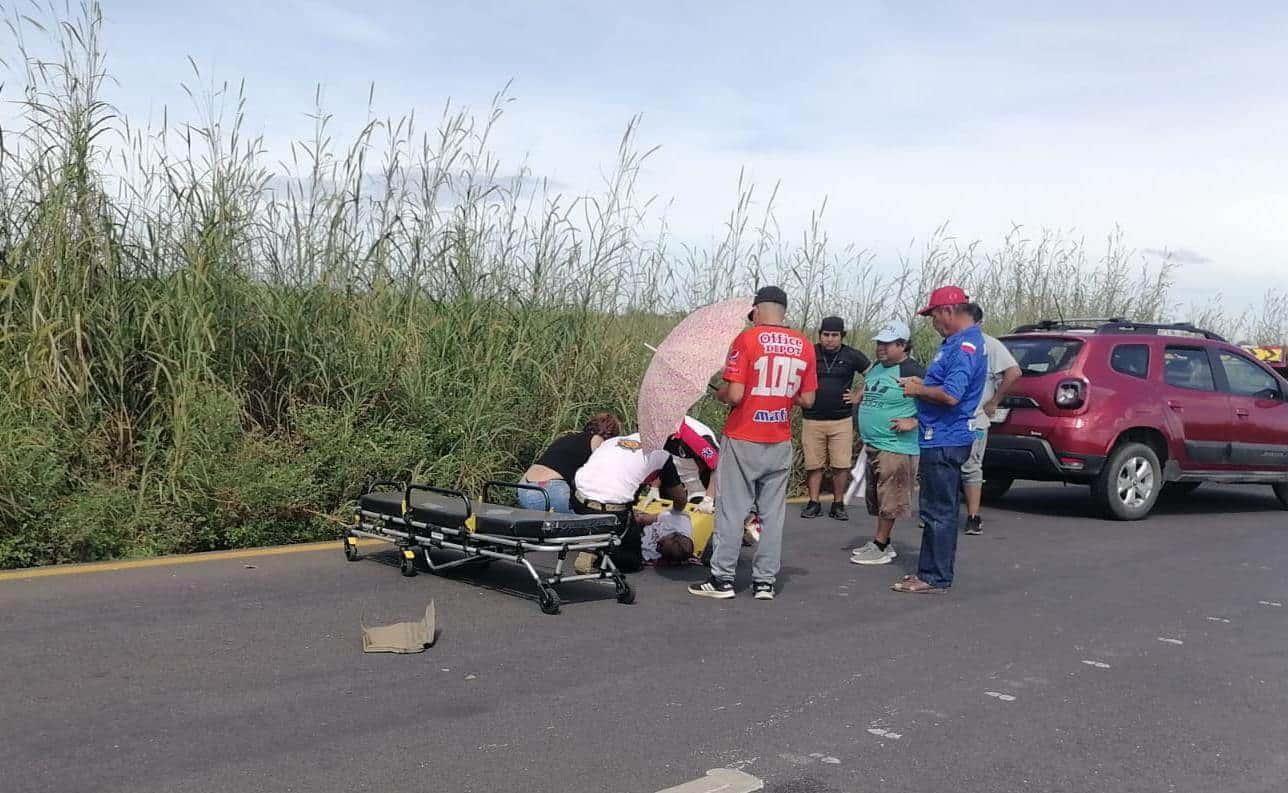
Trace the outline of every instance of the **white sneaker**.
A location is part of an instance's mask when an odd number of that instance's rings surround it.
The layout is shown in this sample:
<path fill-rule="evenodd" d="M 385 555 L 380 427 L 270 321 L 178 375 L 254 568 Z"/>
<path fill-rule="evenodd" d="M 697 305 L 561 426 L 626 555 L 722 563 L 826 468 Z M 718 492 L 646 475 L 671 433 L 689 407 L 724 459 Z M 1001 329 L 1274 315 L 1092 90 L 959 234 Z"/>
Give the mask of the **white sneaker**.
<path fill-rule="evenodd" d="M 874 542 L 870 541 L 868 543 L 854 550 L 850 559 L 851 563 L 861 565 L 882 565 L 892 563 L 897 556 L 896 552 L 892 543 L 888 544 L 883 552 Z"/>

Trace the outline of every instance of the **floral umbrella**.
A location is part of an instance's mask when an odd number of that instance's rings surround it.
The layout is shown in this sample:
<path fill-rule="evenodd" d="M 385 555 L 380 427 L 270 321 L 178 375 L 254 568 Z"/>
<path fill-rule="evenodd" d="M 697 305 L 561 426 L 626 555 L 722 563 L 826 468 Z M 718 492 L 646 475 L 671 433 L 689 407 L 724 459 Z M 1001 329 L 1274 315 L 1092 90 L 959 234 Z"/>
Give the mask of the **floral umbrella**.
<path fill-rule="evenodd" d="M 706 393 L 711 376 L 723 367 L 729 346 L 745 325 L 750 301 L 744 298 L 729 300 L 699 308 L 683 319 L 658 346 L 642 381 L 638 396 L 637 411 L 642 446 L 649 449 L 660 449 L 670 435 L 677 431 L 689 409 Z"/>

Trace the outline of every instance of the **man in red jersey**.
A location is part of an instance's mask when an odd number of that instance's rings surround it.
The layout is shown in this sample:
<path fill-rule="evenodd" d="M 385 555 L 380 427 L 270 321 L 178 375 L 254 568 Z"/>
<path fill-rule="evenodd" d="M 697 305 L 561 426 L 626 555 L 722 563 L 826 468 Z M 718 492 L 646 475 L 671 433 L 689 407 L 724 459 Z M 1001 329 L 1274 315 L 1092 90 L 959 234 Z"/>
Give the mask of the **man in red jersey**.
<path fill-rule="evenodd" d="M 761 534 L 753 562 L 753 590 L 755 599 L 772 600 L 780 561 L 787 486 L 792 460 L 791 413 L 794 406 L 809 407 L 814 403 L 817 381 L 814 345 L 800 332 L 786 325 L 787 296 L 781 288 L 770 286 L 757 291 L 751 317 L 754 325 L 739 335 L 730 348 L 717 398 L 732 407 L 720 446 L 721 464 L 716 471 L 718 493 L 710 580 L 689 587 L 690 594 L 723 600 L 734 597 L 734 580 L 746 517 L 754 505 L 761 520 Z"/>

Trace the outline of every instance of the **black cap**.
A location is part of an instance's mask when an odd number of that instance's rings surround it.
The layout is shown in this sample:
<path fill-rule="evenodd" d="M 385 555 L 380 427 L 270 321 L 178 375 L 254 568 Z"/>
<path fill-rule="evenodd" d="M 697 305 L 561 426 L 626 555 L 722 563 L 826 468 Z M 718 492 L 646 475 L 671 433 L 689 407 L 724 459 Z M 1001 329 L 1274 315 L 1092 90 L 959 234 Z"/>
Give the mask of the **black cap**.
<path fill-rule="evenodd" d="M 784 290 L 776 286 L 766 286 L 759 289 L 756 294 L 753 302 L 753 306 L 763 303 L 776 303 L 782 305 L 785 309 L 788 303 L 786 294 Z"/>
<path fill-rule="evenodd" d="M 829 316 L 822 320 L 820 326 L 820 332 L 835 332 L 845 334 L 845 328 L 844 321 L 841 317 L 835 316 Z"/>
<path fill-rule="evenodd" d="M 787 296 L 784 290 L 776 286 L 765 286 L 758 290 L 753 301 L 753 307 L 762 303 L 776 303 L 781 305 L 786 309 L 787 303 Z M 747 319 L 749 322 L 753 321 L 753 312 L 748 312 Z"/>

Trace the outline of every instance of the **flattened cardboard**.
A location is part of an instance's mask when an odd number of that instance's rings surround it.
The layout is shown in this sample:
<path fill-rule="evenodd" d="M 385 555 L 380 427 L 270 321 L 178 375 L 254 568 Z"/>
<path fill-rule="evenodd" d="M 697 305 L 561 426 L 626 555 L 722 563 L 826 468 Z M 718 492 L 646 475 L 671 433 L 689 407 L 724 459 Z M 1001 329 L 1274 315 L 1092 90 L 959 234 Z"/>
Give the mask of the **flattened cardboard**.
<path fill-rule="evenodd" d="M 708 771 L 706 776 L 677 786 L 668 788 L 656 793 L 750 793 L 763 790 L 764 784 L 762 780 L 738 770 L 728 769 L 714 769 Z"/>
<path fill-rule="evenodd" d="M 371 627 L 363 626 L 363 649 L 365 653 L 421 653 L 435 642 L 436 621 L 435 603 L 431 600 L 426 609 L 424 618 L 418 621 Z"/>

